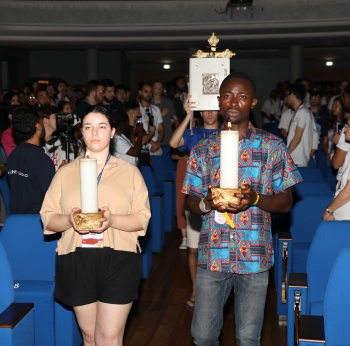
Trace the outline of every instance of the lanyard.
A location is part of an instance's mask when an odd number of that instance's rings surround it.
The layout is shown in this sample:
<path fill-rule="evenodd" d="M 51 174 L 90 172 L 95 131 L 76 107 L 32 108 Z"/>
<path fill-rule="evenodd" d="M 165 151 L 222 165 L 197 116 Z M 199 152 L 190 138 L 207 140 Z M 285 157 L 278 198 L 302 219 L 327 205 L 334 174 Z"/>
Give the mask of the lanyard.
<path fill-rule="evenodd" d="M 152 110 L 151 105 L 148 107 L 146 108 L 150 110 L 149 111 L 150 115 L 154 115 L 152 114 Z M 146 109 L 140 101 L 140 104 L 145 111 L 146 115 L 148 116 Z"/>
<path fill-rule="evenodd" d="M 110 152 L 107 157 L 106 161 L 100 173 L 97 178 L 97 182 L 99 185 L 103 172 L 105 167 L 109 160 L 111 156 Z"/>

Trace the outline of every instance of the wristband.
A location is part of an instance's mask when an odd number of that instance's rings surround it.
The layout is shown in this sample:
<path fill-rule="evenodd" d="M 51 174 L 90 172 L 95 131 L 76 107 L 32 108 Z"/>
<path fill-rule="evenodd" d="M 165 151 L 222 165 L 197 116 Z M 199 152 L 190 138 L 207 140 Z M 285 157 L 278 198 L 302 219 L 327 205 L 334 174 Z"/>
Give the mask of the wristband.
<path fill-rule="evenodd" d="M 204 213 L 207 213 L 211 211 L 211 209 L 209 210 L 206 209 L 204 201 L 204 198 L 202 198 L 199 204 L 199 206 L 200 210 Z"/>
<path fill-rule="evenodd" d="M 333 211 L 332 213 L 328 207 L 327 207 L 325 211 L 330 214 L 333 214 Z"/>
<path fill-rule="evenodd" d="M 258 204 L 260 197 L 260 196 L 259 192 L 256 192 L 257 196 L 255 202 L 254 201 L 253 206 L 256 206 Z"/>

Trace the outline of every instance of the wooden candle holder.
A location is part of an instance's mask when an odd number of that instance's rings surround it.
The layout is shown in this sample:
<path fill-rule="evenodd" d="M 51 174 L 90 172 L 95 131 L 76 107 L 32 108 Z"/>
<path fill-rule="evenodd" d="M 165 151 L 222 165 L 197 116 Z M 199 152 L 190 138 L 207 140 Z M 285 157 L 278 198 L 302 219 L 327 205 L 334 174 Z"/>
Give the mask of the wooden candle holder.
<path fill-rule="evenodd" d="M 228 205 L 228 203 L 233 203 L 231 204 L 239 205 L 241 201 L 241 199 L 233 196 L 234 193 L 242 193 L 242 189 L 240 188 L 211 188 L 212 195 L 213 194 L 217 195 L 217 197 L 213 200 L 214 204 L 223 203 L 224 205 Z"/>
<path fill-rule="evenodd" d="M 101 228 L 103 224 L 99 221 L 103 216 L 103 211 L 99 210 L 99 212 L 95 213 L 77 213 L 79 212 L 73 214 L 74 221 L 78 229 L 85 231 L 90 231 L 94 229 Z"/>

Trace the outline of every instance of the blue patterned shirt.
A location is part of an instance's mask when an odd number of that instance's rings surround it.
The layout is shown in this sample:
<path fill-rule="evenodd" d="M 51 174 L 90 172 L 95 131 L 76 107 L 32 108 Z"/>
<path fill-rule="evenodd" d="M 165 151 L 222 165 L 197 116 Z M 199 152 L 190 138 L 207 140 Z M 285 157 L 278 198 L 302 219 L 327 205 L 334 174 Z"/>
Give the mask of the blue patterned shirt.
<path fill-rule="evenodd" d="M 271 214 L 256 206 L 252 206 L 245 211 L 235 214 L 228 214 L 236 226 L 232 229 L 219 212 L 212 211 L 204 215 L 199 239 L 198 266 L 206 270 L 242 274 L 258 273 L 270 269 L 274 261 L 271 228 Z M 239 158 L 239 178 L 238 187 L 245 183 L 252 186 L 253 190 L 266 195 L 277 194 L 303 180 L 285 146 L 281 139 L 265 131 L 254 128 L 250 123 L 246 136 L 240 141 Z M 216 187 L 220 185 L 220 132 L 200 140 L 193 148 L 187 164 L 187 170 L 184 181 L 182 192 L 202 198 L 207 195 L 209 186 Z"/>

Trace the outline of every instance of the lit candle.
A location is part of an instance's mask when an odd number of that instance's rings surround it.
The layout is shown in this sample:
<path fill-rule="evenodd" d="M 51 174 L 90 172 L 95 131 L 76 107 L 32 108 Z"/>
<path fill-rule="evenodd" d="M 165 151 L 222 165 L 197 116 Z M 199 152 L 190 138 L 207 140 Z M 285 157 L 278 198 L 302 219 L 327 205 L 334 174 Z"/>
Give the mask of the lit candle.
<path fill-rule="evenodd" d="M 231 131 L 231 124 L 232 123 L 228 122 L 229 131 L 221 131 L 221 136 L 220 169 L 220 188 L 238 188 L 238 162 L 239 140 L 239 131 Z"/>
<path fill-rule="evenodd" d="M 89 158 L 89 154 L 90 153 L 86 152 L 86 156 L 80 159 L 80 179 L 81 201 L 81 213 L 94 213 L 98 212 L 98 199 L 97 186 L 98 188 L 97 179 L 97 159 Z"/>

